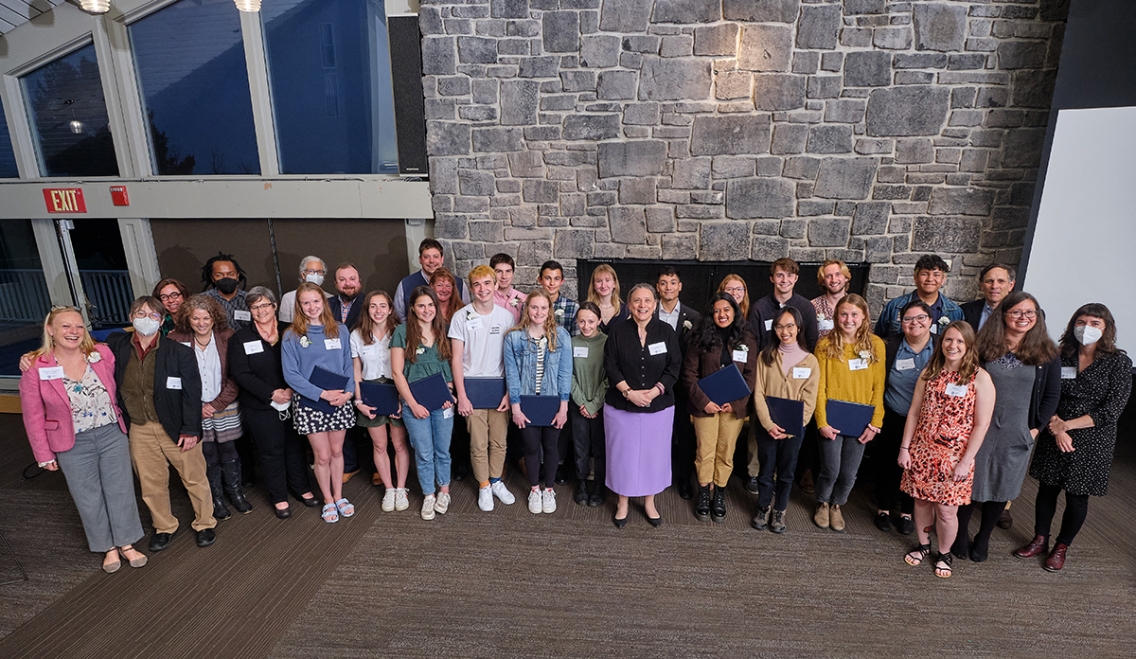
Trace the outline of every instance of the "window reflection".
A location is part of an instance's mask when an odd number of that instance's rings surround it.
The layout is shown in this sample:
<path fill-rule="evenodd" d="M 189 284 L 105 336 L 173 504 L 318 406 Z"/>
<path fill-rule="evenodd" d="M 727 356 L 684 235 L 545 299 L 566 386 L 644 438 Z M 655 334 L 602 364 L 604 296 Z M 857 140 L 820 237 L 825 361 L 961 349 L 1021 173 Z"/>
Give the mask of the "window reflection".
<path fill-rule="evenodd" d="M 18 178 L 18 170 L 11 141 L 4 109 L 0 107 L 0 178 Z"/>
<path fill-rule="evenodd" d="M 259 174 L 260 170 L 246 65 L 241 34 L 239 13 L 232 0 L 183 0 L 162 9 L 130 25 L 129 32 L 133 47 L 144 109 L 150 132 L 154 170 L 160 175 L 223 174 Z"/>
<path fill-rule="evenodd" d="M 263 4 L 262 14 L 282 173 L 398 173 L 389 49 L 383 0 L 275 0 Z"/>
<path fill-rule="evenodd" d="M 21 78 L 39 159 L 41 174 L 45 176 L 117 176 L 118 170 L 94 46 L 90 45 L 50 63 Z"/>

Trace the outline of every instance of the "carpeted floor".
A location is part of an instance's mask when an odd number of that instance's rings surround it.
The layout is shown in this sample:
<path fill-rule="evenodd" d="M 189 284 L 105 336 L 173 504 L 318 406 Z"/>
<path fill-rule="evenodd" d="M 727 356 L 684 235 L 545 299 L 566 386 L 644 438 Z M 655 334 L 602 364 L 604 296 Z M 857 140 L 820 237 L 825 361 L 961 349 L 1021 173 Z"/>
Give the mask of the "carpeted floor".
<path fill-rule="evenodd" d="M 733 482 L 726 524 L 699 523 L 672 489 L 659 498 L 665 526 L 653 530 L 637 508 L 622 531 L 609 522 L 614 502 L 599 510 L 574 505 L 570 485 L 560 486 L 557 514 L 533 516 L 523 501 L 488 513 L 477 511 L 472 482 L 455 483 L 455 503 L 448 514 L 428 523 L 418 518 L 419 496 L 405 513 L 381 513 L 381 491 L 360 475 L 345 487 L 360 510 L 354 518 L 326 526 L 315 511 L 294 504 L 292 520 L 276 520 L 258 488 L 249 493 L 256 509 L 220 524 L 215 546 L 198 550 L 187 527 L 146 568 L 106 575 L 98 570 L 100 557 L 89 553 L 72 503 L 59 473 L 24 480 L 22 471 L 32 460 L 17 415 L 0 415 L 0 526 L 15 556 L 0 543 L 0 582 L 21 578 L 12 558 L 19 558 L 30 578 L 0 587 L 0 657 L 281 657 L 670 657 L 973 657 L 1129 657 L 1136 632 L 1136 570 L 1129 513 L 1136 504 L 1136 455 L 1126 444 L 1114 468 L 1110 497 L 1093 500 L 1088 523 L 1070 552 L 1067 570 L 1054 575 L 1009 553 L 1031 537 L 1035 483 L 1028 479 L 1010 531 L 996 531 L 987 563 L 958 562 L 952 580 L 935 579 L 929 563 L 911 569 L 901 559 L 912 540 L 875 530 L 867 488 L 858 488 L 847 508 L 848 531 L 840 535 L 813 527 L 809 498 L 795 490 L 786 535 L 750 530 L 751 496 Z M 188 500 L 177 490 L 174 511 L 188 522 Z M 515 472 L 508 483 L 516 495 L 526 488 Z"/>

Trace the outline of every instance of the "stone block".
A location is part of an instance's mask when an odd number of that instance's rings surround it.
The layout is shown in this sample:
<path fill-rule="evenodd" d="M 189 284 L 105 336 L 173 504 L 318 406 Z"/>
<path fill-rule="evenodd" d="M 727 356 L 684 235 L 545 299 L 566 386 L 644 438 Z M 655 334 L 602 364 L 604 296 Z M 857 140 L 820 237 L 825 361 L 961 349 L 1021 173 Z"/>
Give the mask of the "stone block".
<path fill-rule="evenodd" d="M 697 246 L 698 238 L 696 234 L 665 234 L 661 236 L 662 259 L 666 260 L 692 260 L 697 258 L 698 251 Z"/>
<path fill-rule="evenodd" d="M 444 31 L 440 8 L 436 7 L 421 7 L 419 11 L 419 29 L 421 34 L 425 36 L 442 34 Z"/>
<path fill-rule="evenodd" d="M 793 239 L 802 239 L 806 238 L 807 232 L 808 220 L 800 219 L 785 219 L 780 222 L 779 233 L 782 237 Z"/>
<path fill-rule="evenodd" d="M 945 52 L 953 52 L 962 50 L 965 44 L 967 25 L 967 7 L 940 2 L 914 4 L 913 9 L 913 24 L 915 35 L 915 49 L 920 50 L 927 50 Z"/>
<path fill-rule="evenodd" d="M 734 56 L 737 52 L 737 40 L 740 27 L 735 23 L 727 23 L 711 26 L 702 26 L 694 29 L 694 54 L 702 56 Z"/>
<path fill-rule="evenodd" d="M 629 142 L 601 143 L 598 148 L 598 160 L 599 174 L 601 178 L 620 176 L 656 176 L 661 174 L 666 157 L 667 150 L 666 143 L 658 140 L 638 140 Z"/>
<path fill-rule="evenodd" d="M 890 213 L 891 203 L 886 201 L 871 201 L 857 203 L 853 218 L 852 235 L 880 235 L 886 232 Z"/>
<path fill-rule="evenodd" d="M 473 147 L 476 152 L 484 153 L 518 151 L 524 148 L 522 129 L 518 128 L 488 127 L 490 128 L 476 128 L 472 129 Z"/>
<path fill-rule="evenodd" d="M 529 14 L 529 0 L 491 0 L 490 5 L 490 16 L 494 18 L 528 18 Z"/>
<path fill-rule="evenodd" d="M 910 27 L 904 26 L 897 26 L 893 27 L 881 27 L 873 30 L 872 42 L 874 47 L 889 50 L 901 50 L 910 49 L 912 42 L 912 33 Z"/>
<path fill-rule="evenodd" d="M 807 125 L 801 124 L 777 124 L 774 128 L 770 151 L 774 156 L 804 153 L 809 130 Z"/>
<path fill-rule="evenodd" d="M 527 179 L 523 181 L 522 196 L 524 201 L 528 203 L 554 203 L 558 201 L 559 187 L 557 182 L 541 179 Z"/>
<path fill-rule="evenodd" d="M 586 229 L 556 229 L 553 246 L 553 257 L 559 259 L 587 259 L 593 256 L 593 247 L 595 240 L 593 231 Z"/>
<path fill-rule="evenodd" d="M 660 58 L 656 56 L 645 56 L 642 65 L 638 94 L 640 100 L 695 100 L 708 98 L 711 84 L 711 62 L 697 59 L 680 59 Z"/>
<path fill-rule="evenodd" d="M 779 237 L 757 235 L 752 238 L 749 257 L 752 260 L 769 263 L 786 256 L 790 253 L 788 239 Z M 821 259 L 811 259 L 814 260 L 823 260 Z"/>
<path fill-rule="evenodd" d="M 836 203 L 832 201 L 812 200 L 803 200 L 798 202 L 797 215 L 803 217 L 812 217 L 832 214 Z M 804 232 L 799 236 L 792 237 L 805 238 Z"/>
<path fill-rule="evenodd" d="M 863 120 L 865 115 L 867 102 L 861 99 L 841 99 L 839 100 L 831 100 L 825 103 L 824 119 L 826 122 L 843 123 L 858 123 Z"/>
<path fill-rule="evenodd" d="M 687 158 L 685 159 L 678 159 L 674 161 L 671 179 L 671 189 L 705 189 L 709 187 L 711 182 L 711 158 Z"/>
<path fill-rule="evenodd" d="M 820 70 L 831 72 L 840 72 L 842 68 L 844 53 L 840 52 L 827 52 L 822 54 Z"/>
<path fill-rule="evenodd" d="M 652 206 L 645 209 L 647 231 L 650 233 L 670 233 L 675 231 L 676 222 L 674 212 L 672 208 L 668 206 Z"/>
<path fill-rule="evenodd" d="M 770 133 L 770 122 L 767 116 L 757 115 L 726 115 L 722 116 L 702 115 L 695 118 L 693 133 L 690 146 L 692 155 L 726 155 L 767 153 L 769 149 Z"/>
<path fill-rule="evenodd" d="M 783 159 L 775 156 L 766 156 L 756 158 L 756 172 L 758 177 L 773 177 L 780 176 L 782 168 Z"/>
<path fill-rule="evenodd" d="M 848 153 L 852 151 L 852 127 L 843 125 L 818 125 L 810 128 L 806 151 L 810 153 L 827 154 Z"/>
<path fill-rule="evenodd" d="M 638 73 L 634 71 L 616 70 L 608 70 L 599 73 L 598 78 L 597 95 L 599 99 L 612 100 L 631 100 L 635 98 L 637 89 Z"/>
<path fill-rule="evenodd" d="M 844 87 L 879 87 L 891 85 L 891 55 L 885 52 L 875 51 L 857 51 L 846 54 L 844 66 Z"/>
<path fill-rule="evenodd" d="M 537 123 L 539 83 L 531 80 L 506 80 L 501 82 L 501 125 L 532 125 Z"/>
<path fill-rule="evenodd" d="M 620 51 L 620 37 L 613 35 L 598 34 L 583 36 L 579 57 L 581 66 L 593 68 L 612 67 L 617 65 Z"/>
<path fill-rule="evenodd" d="M 1012 93 L 1012 104 L 1017 107 L 1032 108 L 1049 108 L 1053 95 L 1057 71 L 1053 70 L 1040 71 L 1029 70 L 1013 72 L 1011 87 Z"/>
<path fill-rule="evenodd" d="M 828 199 L 866 199 L 869 194 L 872 182 L 875 176 L 877 164 L 875 158 L 861 158 L 839 159 L 830 158 L 822 161 L 814 192 L 815 196 Z"/>
<path fill-rule="evenodd" d="M 560 72 L 559 67 L 559 58 L 556 56 L 548 55 L 542 56 L 520 58 L 518 70 L 518 77 L 525 78 L 553 78 L 558 76 Z"/>
<path fill-rule="evenodd" d="M 714 179 L 726 179 L 748 177 L 754 176 L 755 172 L 755 163 L 753 159 L 748 157 L 734 156 L 718 156 L 713 159 L 711 173 Z M 678 172 L 678 161 L 676 161 L 675 168 Z"/>
<path fill-rule="evenodd" d="M 574 114 L 566 117 L 562 134 L 565 140 L 584 140 L 595 141 L 607 139 L 613 139 L 618 137 L 620 128 L 619 115 L 615 114 Z"/>
<path fill-rule="evenodd" d="M 808 228 L 808 244 L 813 247 L 842 247 L 848 244 L 850 220 L 841 218 L 819 218 L 810 221 Z"/>
<path fill-rule="evenodd" d="M 792 50 L 792 28 L 785 26 L 762 24 L 746 24 L 742 29 L 737 60 L 738 69 L 766 72 L 786 72 L 790 70 Z"/>
<path fill-rule="evenodd" d="M 796 43 L 798 48 L 830 50 L 836 48 L 841 21 L 841 9 L 839 5 L 807 5 L 801 8 L 800 17 L 797 21 L 797 32 Z"/>
<path fill-rule="evenodd" d="M 775 178 L 755 178 L 753 179 L 736 179 L 728 181 L 726 191 L 726 216 L 735 219 L 748 219 L 761 218 L 782 219 L 793 215 L 795 196 L 793 183 Z"/>
<path fill-rule="evenodd" d="M 625 244 L 645 244 L 647 240 L 647 232 L 645 214 L 643 207 L 611 207 L 609 211 L 609 225 L 613 242 Z"/>
<path fill-rule="evenodd" d="M 583 216 L 586 212 L 586 195 L 582 193 L 561 193 L 559 198 L 561 215 L 568 217 L 577 216 Z"/>
<path fill-rule="evenodd" d="M 1003 70 L 1016 69 L 1034 69 L 1044 67 L 1048 44 L 1043 41 L 1007 41 L 999 44 L 997 50 L 998 67 Z"/>
<path fill-rule="evenodd" d="M 868 101 L 866 131 L 869 136 L 900 136 L 937 135 L 942 128 L 948 111 L 950 89 L 931 86 L 906 86 L 888 89 L 879 89 L 872 91 Z"/>
<path fill-rule="evenodd" d="M 881 14 L 886 12 L 886 0 L 844 0 L 844 12 L 849 15 L 872 14 Z"/>
<path fill-rule="evenodd" d="M 816 180 L 820 166 L 820 159 L 811 157 L 794 157 L 786 159 L 783 170 L 783 176 L 789 178 L 809 180 Z M 778 125 L 778 130 L 782 127 Z"/>
<path fill-rule="evenodd" d="M 974 187 L 963 187 L 961 188 L 934 188 L 931 193 L 928 214 L 933 215 L 966 215 L 987 216 L 992 212 L 995 195 L 994 190 Z"/>
<path fill-rule="evenodd" d="M 494 194 L 495 188 L 495 180 L 492 173 L 474 170 L 463 169 L 458 172 L 459 187 L 461 195 L 486 196 Z"/>
<path fill-rule="evenodd" d="M 669 58 L 689 56 L 693 53 L 693 35 L 680 34 L 682 35 L 665 36 L 661 39 L 659 51 L 660 56 Z"/>
<path fill-rule="evenodd" d="M 799 74 L 812 75 L 818 71 L 820 60 L 820 53 L 815 52 L 797 51 L 793 54 L 792 68 L 792 73 Z"/>
<path fill-rule="evenodd" d="M 457 96 L 470 94 L 470 78 L 466 76 L 451 76 L 437 78 L 437 86 L 438 94 L 444 96 Z"/>
<path fill-rule="evenodd" d="M 726 20 L 731 20 L 755 22 L 769 22 L 792 23 L 796 21 L 801 0 L 723 0 L 723 15 Z"/>
<path fill-rule="evenodd" d="M 522 37 L 536 37 L 540 34 L 541 22 L 534 20 L 509 20 L 506 25 L 506 33 L 509 36 Z M 528 11 L 526 10 L 521 18 L 528 18 Z"/>
<path fill-rule="evenodd" d="M 497 111 L 496 107 L 466 105 L 457 108 L 459 118 L 475 122 L 480 122 L 491 121 L 497 119 Z"/>
<path fill-rule="evenodd" d="M 700 237 L 698 254 L 697 259 L 705 261 L 722 261 L 743 260 L 749 257 L 749 224 L 742 222 L 705 222 L 700 228 Z"/>
<path fill-rule="evenodd" d="M 753 94 L 753 74 L 747 71 L 729 70 L 715 73 L 715 98 L 720 100 L 743 99 L 751 99 Z"/>
<path fill-rule="evenodd" d="M 787 74 L 754 74 L 754 100 L 755 108 L 760 111 L 780 111 L 797 109 L 804 107 L 806 82 L 806 76 Z"/>
<path fill-rule="evenodd" d="M 625 34 L 647 31 L 653 6 L 653 0 L 604 0 L 600 17 L 600 29 L 604 31 Z"/>
<path fill-rule="evenodd" d="M 813 99 L 834 99 L 839 97 L 841 93 L 842 79 L 840 76 L 818 76 L 809 77 L 807 92 L 808 98 Z"/>
<path fill-rule="evenodd" d="M 896 141 L 896 162 L 902 164 L 912 164 L 931 163 L 934 159 L 934 149 L 930 139 L 900 139 Z"/>
<path fill-rule="evenodd" d="M 469 124 L 445 121 L 426 121 L 427 134 L 426 141 L 427 153 L 431 156 L 462 155 L 470 153 L 470 128 Z"/>
<path fill-rule="evenodd" d="M 647 103 L 630 103 L 626 105 L 624 109 L 623 120 L 624 124 L 631 125 L 637 125 L 652 126 L 659 123 L 660 115 L 660 107 L 658 103 L 652 102 Z"/>
<path fill-rule="evenodd" d="M 858 28 L 846 27 L 841 29 L 839 40 L 841 45 L 855 49 L 867 49 L 871 47 L 872 31 L 870 28 Z"/>
<path fill-rule="evenodd" d="M 457 55 L 455 37 L 423 37 L 422 42 L 422 63 L 424 75 L 452 75 L 456 73 Z"/>
<path fill-rule="evenodd" d="M 652 23 L 676 23 L 683 24 L 716 22 L 721 19 L 721 5 L 719 0 L 656 0 L 652 19 Z"/>
<path fill-rule="evenodd" d="M 877 200 L 909 200 L 912 190 L 911 186 L 899 185 L 876 184 L 873 188 L 872 195 L 872 199 Z M 877 179 L 880 177 L 877 173 Z"/>
<path fill-rule="evenodd" d="M 643 205 L 656 203 L 656 179 L 653 177 L 623 178 L 619 184 L 619 204 L 638 204 Z"/>
<path fill-rule="evenodd" d="M 1037 167 L 1040 162 L 1045 129 L 1019 129 L 1006 132 L 1004 140 L 1004 147 L 1001 164 L 1002 167 Z"/>
<path fill-rule="evenodd" d="M 912 251 L 919 252 L 946 253 L 972 253 L 978 251 L 981 231 L 981 221 L 976 218 L 954 217 L 918 217 L 914 220 L 911 244 Z"/>
<path fill-rule="evenodd" d="M 462 36 L 457 38 L 458 55 L 460 63 L 497 63 L 497 40 L 489 37 Z"/>
<path fill-rule="evenodd" d="M 519 151 L 508 154 L 508 159 L 510 174 L 515 177 L 522 178 L 527 178 L 542 177 L 544 174 L 544 169 L 542 155 L 539 151 Z"/>
<path fill-rule="evenodd" d="M 578 52 L 580 37 L 579 12 L 573 11 L 545 11 L 542 15 L 542 24 L 543 46 L 545 52 Z"/>

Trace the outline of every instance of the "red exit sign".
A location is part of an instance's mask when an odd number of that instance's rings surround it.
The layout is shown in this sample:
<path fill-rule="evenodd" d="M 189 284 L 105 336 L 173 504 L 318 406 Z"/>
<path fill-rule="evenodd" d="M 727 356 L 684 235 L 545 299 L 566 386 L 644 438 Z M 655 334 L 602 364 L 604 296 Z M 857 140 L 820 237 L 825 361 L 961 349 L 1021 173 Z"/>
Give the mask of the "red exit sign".
<path fill-rule="evenodd" d="M 48 213 L 87 213 L 82 188 L 45 188 L 43 192 Z"/>

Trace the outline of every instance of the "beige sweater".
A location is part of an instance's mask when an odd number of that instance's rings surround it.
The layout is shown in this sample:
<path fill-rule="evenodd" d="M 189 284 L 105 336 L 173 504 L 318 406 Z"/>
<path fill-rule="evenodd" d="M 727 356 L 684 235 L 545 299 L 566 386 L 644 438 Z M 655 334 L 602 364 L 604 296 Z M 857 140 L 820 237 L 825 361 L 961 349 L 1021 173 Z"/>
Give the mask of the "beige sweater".
<path fill-rule="evenodd" d="M 765 400 L 767 396 L 803 401 L 804 405 L 804 415 L 803 424 L 807 425 L 815 411 L 819 387 L 820 372 L 818 360 L 814 355 L 810 354 L 798 364 L 796 368 L 809 368 L 808 378 L 793 379 L 792 369 L 788 375 L 783 374 L 781 353 L 777 351 L 773 364 L 768 366 L 759 357 L 757 361 L 756 385 L 754 391 L 754 402 L 758 418 L 761 424 L 767 431 L 774 425 Z"/>

